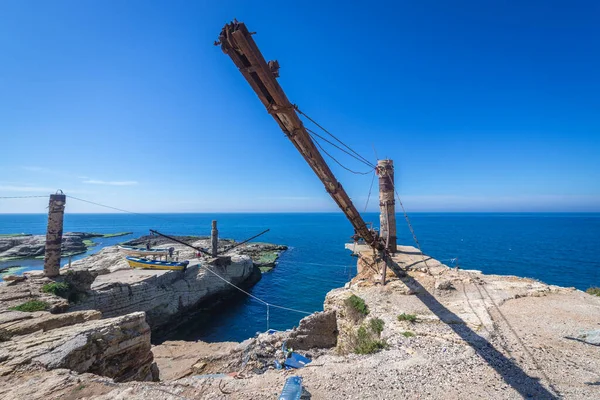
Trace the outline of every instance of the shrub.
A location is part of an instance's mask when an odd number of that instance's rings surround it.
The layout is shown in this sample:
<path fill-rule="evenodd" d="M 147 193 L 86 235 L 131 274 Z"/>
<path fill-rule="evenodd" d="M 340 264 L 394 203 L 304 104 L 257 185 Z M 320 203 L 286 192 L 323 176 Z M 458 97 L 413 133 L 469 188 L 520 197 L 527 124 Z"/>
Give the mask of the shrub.
<path fill-rule="evenodd" d="M 416 334 L 410 331 L 404 331 L 406 332 L 402 332 L 402 335 L 407 338 L 412 337 L 416 336 L 414 335 Z"/>
<path fill-rule="evenodd" d="M 355 295 L 351 295 L 345 302 L 345 304 L 357 313 L 362 316 L 368 315 L 369 313 L 368 307 L 362 298 L 359 297 Z"/>
<path fill-rule="evenodd" d="M 46 310 L 49 308 L 49 304 L 47 302 L 35 300 L 32 300 L 17 306 L 11 307 L 9 308 L 10 310 L 27 312 L 42 311 Z"/>
<path fill-rule="evenodd" d="M 590 287 L 590 288 L 586 290 L 586 294 L 587 293 L 591 295 L 600 296 L 600 287 Z"/>
<path fill-rule="evenodd" d="M 409 314 L 403 313 L 397 316 L 398 321 L 407 321 L 412 323 L 416 322 L 417 318 L 418 317 L 414 314 Z"/>
<path fill-rule="evenodd" d="M 367 330 L 363 325 L 357 331 L 355 341 L 354 352 L 358 354 L 371 354 L 383 349 L 387 346 L 386 340 L 374 339 L 372 333 Z"/>
<path fill-rule="evenodd" d="M 70 289 L 70 285 L 65 282 L 54 282 L 50 283 L 42 285 L 42 292 L 49 293 L 65 298 L 69 298 Z"/>
<path fill-rule="evenodd" d="M 384 324 L 385 325 L 383 320 L 379 318 L 372 318 L 369 322 L 371 330 L 379 336 L 382 332 L 384 328 Z"/>

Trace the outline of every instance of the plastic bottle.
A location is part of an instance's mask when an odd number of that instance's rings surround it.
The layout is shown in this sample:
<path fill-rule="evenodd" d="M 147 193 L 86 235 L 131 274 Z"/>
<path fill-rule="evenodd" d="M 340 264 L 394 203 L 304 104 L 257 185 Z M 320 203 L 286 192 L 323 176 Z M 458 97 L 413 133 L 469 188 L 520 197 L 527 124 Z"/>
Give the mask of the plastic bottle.
<path fill-rule="evenodd" d="M 280 396 L 278 400 L 300 400 L 302 393 L 302 378 L 297 376 L 293 376 L 288 378 L 287 379 Z"/>

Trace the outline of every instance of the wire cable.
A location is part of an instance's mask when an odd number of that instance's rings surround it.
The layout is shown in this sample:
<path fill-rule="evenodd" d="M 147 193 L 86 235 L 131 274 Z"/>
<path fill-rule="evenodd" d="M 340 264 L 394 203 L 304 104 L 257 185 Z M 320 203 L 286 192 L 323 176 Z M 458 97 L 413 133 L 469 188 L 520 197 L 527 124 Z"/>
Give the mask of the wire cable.
<path fill-rule="evenodd" d="M 363 213 L 364 212 L 366 212 L 369 202 L 370 199 L 373 186 L 376 173 L 376 169 L 375 171 L 374 169 L 372 179 L 369 190 L 368 195 L 364 209 Z"/>
<path fill-rule="evenodd" d="M 268 307 L 272 307 L 286 310 L 304 314 L 309 315 L 313 314 L 311 312 L 304 311 L 269 303 L 263 300 L 254 295 L 253 295 L 230 282 L 206 266 L 204 265 L 200 265 L 207 271 L 211 273 L 231 286 L 235 288 L 245 294 L 262 303 Z"/>
<path fill-rule="evenodd" d="M 75 197 L 70 195 L 65 195 L 69 198 L 83 202 L 102 207 L 122 212 L 140 216 L 151 218 L 159 219 L 165 221 L 169 221 L 176 222 L 168 218 L 161 217 L 156 215 L 140 213 L 135 212 L 119 208 L 102 204 L 88 200 L 83 199 Z"/>
<path fill-rule="evenodd" d="M 429 272 L 429 266 L 428 266 L 423 252 L 421 248 L 420 244 L 416 235 L 404 206 L 402 202 L 399 194 L 395 186 L 394 182 L 389 175 L 386 175 L 391 184 L 393 188 L 397 198 L 400 206 L 403 212 L 403 214 L 413 238 L 414 241 L 418 249 L 421 254 L 423 262 Z"/>
<path fill-rule="evenodd" d="M 321 135 L 312 130 L 308 128 L 305 128 L 309 134 L 310 134 L 314 135 L 328 143 L 343 152 L 371 168 L 375 168 L 377 167 L 373 164 L 367 161 L 365 161 L 359 158 L 327 139 Z"/>
<path fill-rule="evenodd" d="M 0 199 L 18 199 L 35 198 L 46 198 L 50 197 L 47 195 L 33 195 L 31 196 L 4 196 L 0 197 Z"/>
<path fill-rule="evenodd" d="M 364 161 L 365 163 L 370 164 L 371 164 L 369 161 L 354 150 L 339 139 L 327 130 L 313 119 L 309 116 L 303 112 L 296 106 L 295 108 L 299 114 L 303 115 L 305 117 L 314 124 L 330 136 L 349 150 Z"/>
<path fill-rule="evenodd" d="M 315 137 L 309 133 L 309 135 L 321 150 L 322 151 L 334 161 L 343 168 L 348 171 L 354 174 L 362 175 L 366 175 L 370 173 L 371 171 L 362 172 L 356 171 L 353 170 L 345 166 L 328 152 L 327 152 Z"/>

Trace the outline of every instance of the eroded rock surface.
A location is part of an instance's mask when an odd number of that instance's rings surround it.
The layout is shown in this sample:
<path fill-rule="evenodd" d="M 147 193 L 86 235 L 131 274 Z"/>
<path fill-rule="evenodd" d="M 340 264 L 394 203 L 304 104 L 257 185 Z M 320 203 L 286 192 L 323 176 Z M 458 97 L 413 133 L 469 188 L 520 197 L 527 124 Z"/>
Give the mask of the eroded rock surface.
<path fill-rule="evenodd" d="M 230 265 L 220 266 L 194 263 L 184 271 L 137 270 L 129 268 L 98 276 L 84 299 L 70 306 L 71 311 L 89 309 L 100 310 L 105 317 L 123 315 L 138 311 L 146 311 L 147 321 L 153 329 L 165 326 L 176 317 L 184 314 L 206 300 L 230 293 L 234 289 L 227 282 L 237 285 L 242 285 L 257 274 L 250 258 L 242 256 L 234 256 Z"/>
<path fill-rule="evenodd" d="M 306 350 L 295 347 L 300 353 L 310 355 L 313 361 L 305 367 L 291 372 L 302 377 L 304 386 L 314 399 L 449 399 L 474 398 L 497 399 L 591 399 L 600 398 L 600 355 L 593 339 L 597 333 L 600 299 L 577 290 L 548 285 L 530 279 L 451 269 L 432 259 L 423 257 L 416 249 L 408 248 L 394 257 L 395 266 L 401 273 L 389 273 L 387 286 L 380 285 L 378 260 L 364 260 L 357 277 L 344 288 L 333 290 L 327 295 L 323 313 L 306 318 L 295 331 L 265 333 L 241 343 L 216 344 L 171 342 L 153 348 L 160 354 L 160 365 L 171 364 L 171 380 L 160 382 L 131 382 L 117 383 L 107 378 L 61 370 L 46 372 L 23 371 L 0 378 L 0 397 L 38 399 L 213 399 L 251 399 L 262 400 L 277 398 L 290 372 L 274 368 L 274 360 L 282 358 L 281 344 L 302 337 L 304 344 L 334 327 L 330 316 L 334 316 L 338 333 L 335 348 Z M 361 327 L 381 327 L 374 337 L 386 343 L 381 350 L 371 354 L 355 354 L 353 334 Z M 351 311 L 346 300 L 353 295 L 361 297 L 368 311 L 361 316 Z M 34 381 L 38 390 L 31 389 Z"/>
<path fill-rule="evenodd" d="M 0 260 L 5 259 L 17 259 L 26 258 L 43 257 L 45 249 L 46 235 L 23 235 L 21 236 L 0 236 Z M 68 232 L 63 234 L 61 249 L 63 256 L 71 254 L 78 254 L 83 253 L 87 250 L 87 246 L 84 240 L 104 236 L 100 234 L 78 232 Z"/>
<path fill-rule="evenodd" d="M 51 370 L 65 368 L 79 373 L 88 372 L 112 378 L 116 381 L 143 380 L 154 380 L 158 378 L 156 369 L 153 365 L 153 357 L 150 342 L 150 328 L 146 322 L 144 313 L 135 313 L 120 317 L 109 319 L 98 320 L 99 315 L 89 313 L 65 314 L 60 321 L 55 315 L 48 318 L 31 318 L 19 322 L 24 329 L 19 332 L 13 330 L 10 339 L 0 343 L 0 375 L 15 374 L 37 369 Z M 16 333 L 26 333 L 34 329 L 35 333 L 20 335 Z M 32 324 L 37 324 L 39 329 L 31 328 Z M 75 324 L 63 326 L 67 322 Z"/>

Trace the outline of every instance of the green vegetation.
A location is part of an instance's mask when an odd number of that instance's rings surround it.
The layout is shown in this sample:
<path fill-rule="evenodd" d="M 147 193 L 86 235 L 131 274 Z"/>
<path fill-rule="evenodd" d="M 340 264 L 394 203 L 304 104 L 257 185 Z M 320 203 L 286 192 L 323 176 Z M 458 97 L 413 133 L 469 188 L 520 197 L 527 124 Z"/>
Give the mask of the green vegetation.
<path fill-rule="evenodd" d="M 372 331 L 379 335 L 383 332 L 384 326 L 385 324 L 383 320 L 379 318 L 373 318 L 369 321 L 369 325 Z"/>
<path fill-rule="evenodd" d="M 42 286 L 42 292 L 49 293 L 65 298 L 69 298 L 70 290 L 71 289 L 69 284 L 65 282 L 53 282 L 51 283 L 47 283 Z"/>
<path fill-rule="evenodd" d="M 275 263 L 276 259 L 277 261 L 278 253 L 276 252 L 266 252 L 262 254 L 261 254 L 259 258 L 254 261 L 258 264 L 270 264 Z"/>
<path fill-rule="evenodd" d="M 353 351 L 357 354 L 371 354 L 383 349 L 387 347 L 387 341 L 379 339 L 379 336 L 374 334 L 375 333 L 369 330 L 364 326 L 361 326 L 357 331 L 352 340 L 354 342 Z"/>
<path fill-rule="evenodd" d="M 86 240 L 83 240 L 83 243 L 87 248 L 96 246 L 98 244 L 88 239 L 84 239 Z"/>
<path fill-rule="evenodd" d="M 4 276 L 5 275 L 13 275 L 22 270 L 26 269 L 26 267 L 18 265 L 14 265 L 10 266 L 1 270 L 0 273 L 0 277 Z"/>
<path fill-rule="evenodd" d="M 416 336 L 415 333 L 414 333 L 410 331 L 404 331 L 406 332 L 402 332 L 402 335 L 407 338 Z"/>
<path fill-rule="evenodd" d="M 348 307 L 360 316 L 365 316 L 369 314 L 369 310 L 368 307 L 363 299 L 355 295 L 351 295 L 345 302 L 346 306 Z"/>
<path fill-rule="evenodd" d="M 129 235 L 133 233 L 134 232 L 118 232 L 120 233 L 102 234 L 101 237 L 106 238 L 118 237 L 123 236 Z"/>
<path fill-rule="evenodd" d="M 587 293 L 591 295 L 600 296 L 600 287 L 590 287 L 590 288 L 586 290 L 586 294 Z"/>
<path fill-rule="evenodd" d="M 397 316 L 398 321 L 407 321 L 412 323 L 416 322 L 417 318 L 418 317 L 414 314 L 409 314 L 403 313 Z"/>
<path fill-rule="evenodd" d="M 32 300 L 17 306 L 11 307 L 8 309 L 16 311 L 28 312 L 43 311 L 48 309 L 49 308 L 49 304 L 47 302 L 35 300 Z"/>

